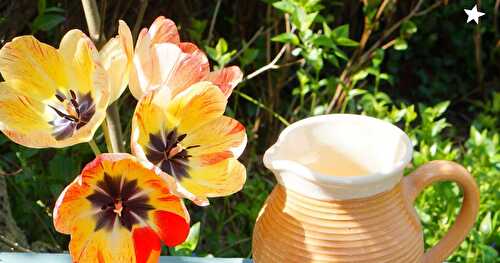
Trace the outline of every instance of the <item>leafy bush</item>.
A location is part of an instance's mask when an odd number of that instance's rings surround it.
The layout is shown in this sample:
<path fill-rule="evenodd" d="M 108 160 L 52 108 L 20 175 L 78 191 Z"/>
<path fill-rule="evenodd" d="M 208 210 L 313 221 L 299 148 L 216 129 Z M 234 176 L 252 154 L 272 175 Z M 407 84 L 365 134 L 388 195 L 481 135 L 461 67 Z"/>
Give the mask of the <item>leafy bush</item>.
<path fill-rule="evenodd" d="M 408 172 L 428 161 L 438 159 L 452 160 L 462 164 L 473 174 L 480 187 L 481 203 L 478 220 L 470 234 L 448 261 L 453 262 L 499 262 L 500 222 L 500 168 L 499 137 L 500 95 L 499 91 L 500 51 L 498 44 L 498 29 L 494 25 L 495 0 L 481 1 L 480 9 L 486 12 L 479 25 L 465 24 L 464 8 L 471 8 L 471 1 L 385 1 L 267 0 L 263 1 L 225 1 L 217 8 L 204 1 L 150 1 L 142 25 L 147 25 L 160 13 L 181 23 L 181 33 L 204 48 L 217 67 L 238 64 L 245 72 L 246 77 L 231 99 L 227 113 L 243 121 L 247 129 L 249 141 L 243 160 L 248 170 L 248 179 L 243 191 L 228 199 L 213 200 L 209 208 L 189 206 L 193 221 L 201 224 L 192 226 L 192 235 L 184 245 L 163 252 L 178 255 L 204 255 L 247 257 L 251 256 L 251 237 L 254 222 L 267 195 L 275 184 L 274 177 L 261 165 L 262 154 L 274 141 L 284 126 L 307 116 L 339 112 L 366 114 L 395 123 L 409 134 L 415 146 L 413 165 Z M 61 251 L 69 240 L 53 231 L 51 220 L 51 211 L 58 194 L 93 156 L 87 145 L 80 145 L 61 151 L 28 149 L 8 142 L 2 134 L 0 138 L 0 168 L 7 176 L 11 207 L 17 223 L 26 235 L 32 249 L 43 251 Z M 79 2 L 48 1 L 42 8 L 31 2 L 25 10 L 31 22 L 24 26 L 14 26 L 9 23 L 17 14 L 2 13 L 0 18 L 1 40 L 6 41 L 14 36 L 39 30 L 36 35 L 56 44 L 65 29 L 85 26 Z M 439 183 L 425 190 L 416 201 L 416 207 L 423 224 L 426 248 L 436 244 L 454 221 L 461 204 L 459 187 L 450 183 Z M 107 18 L 105 32 L 116 32 L 112 18 L 121 17 L 133 21 L 137 15 L 126 3 L 113 5 L 110 0 L 103 11 Z M 119 101 L 125 139 L 130 131 L 129 121 L 135 101 L 129 96 Z M 103 144 L 102 132 L 98 132 L 97 142 Z M 60 21 L 61 9 L 66 20 Z M 52 22 L 50 15 L 58 16 Z"/>

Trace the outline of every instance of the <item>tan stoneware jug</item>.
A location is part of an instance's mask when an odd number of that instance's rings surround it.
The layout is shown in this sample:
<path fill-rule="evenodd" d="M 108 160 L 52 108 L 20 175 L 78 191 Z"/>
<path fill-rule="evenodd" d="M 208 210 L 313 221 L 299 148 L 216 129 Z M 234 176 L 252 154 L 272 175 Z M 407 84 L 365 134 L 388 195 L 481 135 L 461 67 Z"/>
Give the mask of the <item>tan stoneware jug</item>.
<path fill-rule="evenodd" d="M 278 183 L 268 198 L 258 217 L 253 234 L 253 258 L 256 263 L 301 262 L 368 262 L 372 263 L 391 262 L 441 262 L 446 259 L 465 237 L 475 222 L 479 205 L 479 191 L 473 178 L 461 165 L 448 161 L 433 161 L 423 165 L 407 176 L 403 176 L 404 168 L 408 166 L 412 157 L 412 143 L 406 134 L 396 126 L 378 119 L 359 115 L 343 114 L 334 114 L 312 117 L 292 124 L 283 131 L 278 140 L 264 155 L 264 163 L 276 176 Z M 436 181 L 454 181 L 461 187 L 463 194 L 462 207 L 454 225 L 437 245 L 424 252 L 423 231 L 413 205 L 414 200 L 423 189 Z"/>

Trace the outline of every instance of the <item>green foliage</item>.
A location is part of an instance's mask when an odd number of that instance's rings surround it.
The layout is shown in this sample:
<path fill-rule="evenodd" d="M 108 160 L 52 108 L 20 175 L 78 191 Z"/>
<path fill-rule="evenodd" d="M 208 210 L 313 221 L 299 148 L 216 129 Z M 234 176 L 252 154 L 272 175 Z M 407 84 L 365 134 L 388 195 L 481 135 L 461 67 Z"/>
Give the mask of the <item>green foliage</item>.
<path fill-rule="evenodd" d="M 360 60 L 361 35 L 365 26 L 373 31 L 366 47 L 377 42 L 387 29 L 416 3 L 409 1 L 390 1 L 378 20 L 377 15 L 381 1 L 370 1 L 364 6 L 361 1 L 296 0 L 223 1 L 210 43 L 207 43 L 207 30 L 213 18 L 213 7 L 203 2 L 197 10 L 181 11 L 197 1 L 174 1 L 165 8 L 157 11 L 149 8 L 144 21 L 152 21 L 158 12 L 182 23 L 181 32 L 205 50 L 215 69 L 230 65 L 239 65 L 247 76 L 270 63 L 275 55 L 287 44 L 285 55 L 268 71 L 240 84 L 229 100 L 227 112 L 245 124 L 249 140 L 242 162 L 247 166 L 247 181 L 242 191 L 228 198 L 214 198 L 207 209 L 187 203 L 193 222 L 200 222 L 192 226 L 189 239 L 183 245 L 163 251 L 175 255 L 250 257 L 253 225 L 260 209 L 275 182 L 273 176 L 262 164 L 262 154 L 275 140 L 280 131 L 289 123 L 312 115 L 325 114 L 338 89 L 345 93 L 345 99 L 333 112 L 365 114 L 394 123 L 408 133 L 414 145 L 413 165 L 408 172 L 429 161 L 439 159 L 451 160 L 463 164 L 475 178 L 481 191 L 481 204 L 477 222 L 467 238 L 447 261 L 452 262 L 499 262 L 500 228 L 500 177 L 499 129 L 500 100 L 498 72 L 500 52 L 492 15 L 483 16 L 479 26 L 465 23 L 463 8 L 470 8 L 470 1 L 452 1 L 427 14 L 406 20 L 372 51 L 361 66 L 348 70 L 347 78 L 342 76 L 348 65 Z M 0 167 L 3 172 L 18 174 L 7 177 L 14 216 L 32 244 L 35 240 L 47 243 L 52 251 L 62 251 L 69 240 L 54 231 L 51 222 L 51 211 L 58 194 L 93 156 L 86 144 L 62 150 L 32 150 L 15 145 L 0 135 Z M 440 183 L 427 188 L 414 203 L 423 225 L 426 248 L 435 245 L 452 225 L 461 206 L 461 191 L 454 183 Z M 55 35 L 62 20 L 63 10 L 73 10 L 59 3 L 53 10 L 40 0 L 29 31 L 52 37 L 50 41 L 57 43 Z M 476 27 L 484 38 L 480 47 L 484 80 L 479 84 L 473 36 Z M 126 139 L 130 132 L 130 117 L 135 101 L 130 98 L 120 102 L 122 118 Z M 481 1 L 481 9 L 492 11 L 496 0 Z M 103 144 L 102 134 L 97 132 L 96 142 Z M 423 8 L 429 8 L 434 3 L 424 1 Z M 135 20 L 136 12 L 130 12 L 128 19 Z M 289 31 L 285 30 L 284 21 L 289 21 Z M 9 21 L 0 17 L 0 26 Z"/>
<path fill-rule="evenodd" d="M 34 34 L 38 31 L 50 31 L 62 23 L 65 19 L 64 15 L 65 11 L 64 9 L 54 6 L 48 8 L 46 0 L 38 0 L 38 15 L 33 21 L 31 26 L 32 30 L 32 34 Z"/>

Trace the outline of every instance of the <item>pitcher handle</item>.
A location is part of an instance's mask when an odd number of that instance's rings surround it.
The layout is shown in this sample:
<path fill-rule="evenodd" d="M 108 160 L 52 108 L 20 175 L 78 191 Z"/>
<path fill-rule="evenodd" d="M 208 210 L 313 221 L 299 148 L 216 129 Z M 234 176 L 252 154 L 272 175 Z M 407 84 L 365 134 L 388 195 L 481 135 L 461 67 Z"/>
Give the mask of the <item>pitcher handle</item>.
<path fill-rule="evenodd" d="M 473 177 L 465 168 L 458 164 L 450 161 L 441 161 L 432 161 L 423 165 L 403 179 L 403 185 L 406 196 L 411 204 L 423 189 L 435 182 L 442 181 L 452 181 L 457 183 L 461 188 L 464 196 L 461 209 L 453 226 L 449 229 L 447 234 L 434 246 L 425 253 L 423 262 L 428 263 L 439 263 L 446 259 L 463 240 L 467 235 L 474 224 L 478 213 L 480 200 L 478 187 Z"/>

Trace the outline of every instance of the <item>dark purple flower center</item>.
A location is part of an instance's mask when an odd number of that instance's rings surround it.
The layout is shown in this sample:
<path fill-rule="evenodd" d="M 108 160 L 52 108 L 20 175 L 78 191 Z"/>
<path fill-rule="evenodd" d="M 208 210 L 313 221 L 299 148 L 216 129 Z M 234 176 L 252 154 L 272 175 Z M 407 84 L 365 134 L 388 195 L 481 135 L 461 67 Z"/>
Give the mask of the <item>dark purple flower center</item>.
<path fill-rule="evenodd" d="M 193 156 L 188 154 L 188 150 L 192 148 L 199 147 L 199 145 L 194 145 L 183 148 L 180 143 L 188 135 L 184 134 L 178 134 L 176 127 L 172 130 L 163 130 L 156 134 L 149 134 L 150 143 L 147 147 L 146 152 L 146 156 L 148 160 L 157 166 L 163 171 L 168 174 L 175 177 L 179 180 L 185 177 L 188 177 L 189 163 L 189 158 Z"/>
<path fill-rule="evenodd" d="M 91 195 L 87 196 L 93 207 L 98 209 L 96 216 L 96 222 L 95 231 L 102 229 L 111 230 L 117 220 L 124 227 L 131 231 L 133 225 L 139 223 L 139 219 L 146 220 L 148 217 L 147 212 L 155 208 L 149 204 L 149 198 L 141 189 L 137 184 L 137 179 L 133 180 L 128 180 L 122 176 L 111 177 L 108 173 L 104 173 L 104 178 L 96 183 L 97 187 Z"/>
<path fill-rule="evenodd" d="M 70 96 L 68 97 L 59 91 L 58 90 L 55 96 L 61 104 L 55 106 L 49 105 L 56 113 L 58 116 L 53 121 L 49 122 L 54 127 L 53 134 L 56 140 L 62 140 L 72 136 L 75 131 L 87 124 L 95 113 L 95 105 L 91 96 L 90 92 L 85 94 L 76 94 L 73 90 L 69 90 Z"/>

